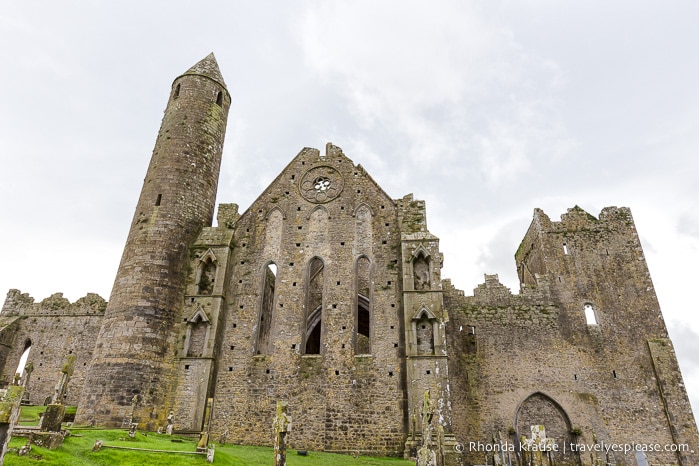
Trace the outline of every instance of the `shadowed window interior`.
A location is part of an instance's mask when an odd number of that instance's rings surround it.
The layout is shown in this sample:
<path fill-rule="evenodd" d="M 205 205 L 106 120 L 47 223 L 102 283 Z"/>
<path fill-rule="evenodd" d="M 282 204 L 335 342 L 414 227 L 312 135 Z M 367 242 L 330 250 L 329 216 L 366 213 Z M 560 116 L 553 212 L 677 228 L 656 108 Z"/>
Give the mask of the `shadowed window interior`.
<path fill-rule="evenodd" d="M 216 265 L 210 257 L 202 264 L 202 269 L 200 279 L 199 281 L 198 294 L 203 295 L 208 295 L 212 294 L 214 285 L 214 281 L 216 273 Z"/>
<path fill-rule="evenodd" d="M 270 350 L 270 334 L 275 294 L 277 267 L 275 263 L 270 263 L 265 267 L 263 281 L 263 293 L 259 321 L 259 327 L 257 349 L 256 354 L 269 354 Z"/>
<path fill-rule="evenodd" d="M 322 260 L 316 257 L 309 263 L 307 295 L 307 303 L 308 315 L 306 319 L 305 346 L 305 354 L 320 354 L 322 333 L 322 313 L 323 295 L 324 273 L 324 264 Z"/>
<path fill-rule="evenodd" d="M 365 257 L 361 257 L 357 262 L 357 295 L 356 346 L 355 350 L 356 354 L 371 354 L 371 325 L 370 280 L 370 261 Z"/>

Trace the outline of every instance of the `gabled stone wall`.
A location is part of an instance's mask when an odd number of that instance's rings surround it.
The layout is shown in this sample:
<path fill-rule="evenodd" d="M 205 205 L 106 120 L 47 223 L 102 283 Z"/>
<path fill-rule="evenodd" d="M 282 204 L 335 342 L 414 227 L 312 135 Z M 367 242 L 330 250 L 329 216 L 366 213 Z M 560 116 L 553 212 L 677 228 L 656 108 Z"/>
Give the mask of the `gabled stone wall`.
<path fill-rule="evenodd" d="M 294 427 L 288 441 L 293 448 L 400 453 L 405 436 L 405 380 L 403 359 L 405 344 L 403 339 L 398 220 L 394 203 L 359 166 L 355 166 L 337 147 L 330 145 L 322 157 L 316 149 L 304 149 L 236 222 L 232 251 L 224 294 L 226 303 L 225 322 L 218 363 L 214 431 L 229 441 L 256 444 L 270 444 L 270 416 L 277 400 L 288 399 Z M 370 318 L 369 353 L 357 351 L 358 330 L 356 264 L 361 257 L 370 262 L 371 288 L 368 298 Z M 271 326 L 271 349 L 257 348 L 267 266 L 273 262 L 277 269 Z M 317 302 L 322 303 L 320 347 L 316 355 L 307 351 L 309 318 Z M 317 258 L 322 265 L 320 287 L 309 297 L 310 265 Z M 328 180 L 327 191 L 315 188 L 313 183 L 321 179 Z"/>

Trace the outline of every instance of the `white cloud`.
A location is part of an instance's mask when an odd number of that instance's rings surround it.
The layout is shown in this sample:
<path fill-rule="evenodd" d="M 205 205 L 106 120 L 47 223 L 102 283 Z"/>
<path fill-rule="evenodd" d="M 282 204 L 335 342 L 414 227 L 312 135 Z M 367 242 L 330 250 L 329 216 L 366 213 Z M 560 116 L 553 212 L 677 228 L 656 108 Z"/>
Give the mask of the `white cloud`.
<path fill-rule="evenodd" d="M 299 27 L 305 61 L 346 99 L 349 110 L 359 122 L 362 135 L 354 138 L 380 138 L 392 140 L 390 149 L 400 154 L 416 171 L 434 173 L 463 181 L 475 167 L 493 188 L 523 175 L 536 163 L 531 160 L 544 156 L 547 160 L 566 152 L 571 145 L 558 118 L 556 94 L 565 80 L 555 62 L 524 51 L 517 43 L 512 32 L 489 20 L 468 2 L 451 2 L 439 8 L 420 3 L 406 2 L 359 3 L 327 2 L 320 7 L 308 11 Z"/>

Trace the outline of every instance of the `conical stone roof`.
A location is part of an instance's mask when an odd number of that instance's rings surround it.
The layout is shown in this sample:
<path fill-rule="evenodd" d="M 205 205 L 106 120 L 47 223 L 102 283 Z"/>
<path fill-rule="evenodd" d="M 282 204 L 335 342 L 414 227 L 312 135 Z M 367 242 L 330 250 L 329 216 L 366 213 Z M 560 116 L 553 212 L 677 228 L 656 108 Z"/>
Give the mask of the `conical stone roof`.
<path fill-rule="evenodd" d="M 226 87 L 226 85 L 221 73 L 217 62 L 213 53 L 211 53 L 187 70 L 183 75 L 202 75 L 210 78 Z"/>

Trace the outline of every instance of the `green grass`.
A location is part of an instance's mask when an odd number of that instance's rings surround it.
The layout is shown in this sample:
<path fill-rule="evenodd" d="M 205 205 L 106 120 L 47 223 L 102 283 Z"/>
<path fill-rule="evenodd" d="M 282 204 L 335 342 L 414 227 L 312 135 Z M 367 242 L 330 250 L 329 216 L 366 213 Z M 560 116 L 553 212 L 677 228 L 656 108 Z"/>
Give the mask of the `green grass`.
<path fill-rule="evenodd" d="M 91 452 L 92 447 L 98 438 L 107 445 L 166 450 L 195 451 L 196 441 L 189 438 L 137 432 L 135 439 L 130 439 L 126 430 L 81 430 L 76 428 L 71 431 L 72 435 L 66 438 L 61 448 L 53 451 L 33 446 L 29 456 L 19 457 L 15 450 L 26 443 L 26 438 L 13 437 L 9 445 L 12 450 L 6 454 L 4 465 L 49 465 L 53 466 L 132 465 L 166 466 L 185 465 L 207 465 L 204 455 L 192 455 L 144 452 L 103 448 L 97 452 Z M 414 463 L 394 458 L 378 458 L 361 456 L 355 459 L 351 456 L 309 451 L 309 457 L 298 456 L 295 450 L 289 450 L 287 456 L 287 465 L 292 466 L 404 466 Z M 262 447 L 227 445 L 217 446 L 214 464 L 241 466 L 269 465 L 273 463 L 273 450 L 269 447 Z M 182 443 L 171 442 L 172 438 L 182 440 Z"/>
<path fill-rule="evenodd" d="M 21 409 L 19 421 L 20 424 L 30 426 L 34 425 L 38 425 L 40 417 L 39 414 L 45 412 L 47 406 L 22 406 Z"/>

